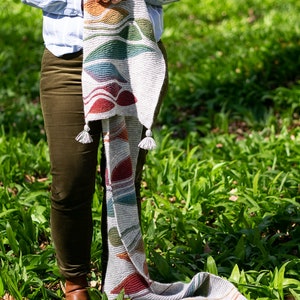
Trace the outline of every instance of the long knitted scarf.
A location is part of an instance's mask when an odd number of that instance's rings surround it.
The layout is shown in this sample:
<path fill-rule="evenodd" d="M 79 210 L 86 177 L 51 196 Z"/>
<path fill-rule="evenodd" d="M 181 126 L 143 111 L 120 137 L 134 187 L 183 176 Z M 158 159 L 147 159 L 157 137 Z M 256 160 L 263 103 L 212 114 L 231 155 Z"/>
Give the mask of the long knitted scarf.
<path fill-rule="evenodd" d="M 165 65 L 163 56 L 155 40 L 152 24 L 144 0 L 135 1 L 131 0 L 123 1 L 117 5 L 102 5 L 94 0 L 87 0 L 84 5 L 84 43 L 82 80 L 83 84 L 83 96 L 86 124 L 85 129 L 76 139 L 81 142 L 86 143 L 93 141 L 88 134 L 89 128 L 87 124 L 91 121 L 109 118 L 116 115 L 129 116 L 135 116 L 148 130 L 146 134 L 148 138 L 141 142 L 140 147 L 150 149 L 155 147 L 154 141 L 151 137 L 151 128 L 158 100 L 165 75 Z"/>
<path fill-rule="evenodd" d="M 139 147 L 154 148 L 153 141 L 140 142 L 143 124 L 148 128 L 148 139 L 150 139 L 152 122 L 165 74 L 165 65 L 162 54 L 155 41 L 152 27 L 144 0 L 126 0 L 117 5 L 102 5 L 93 0 L 86 0 L 85 4 L 84 25 L 84 54 L 82 83 L 83 87 L 83 97 L 86 121 L 85 131 L 76 138 L 81 142 L 93 142 L 88 133 L 88 122 L 101 119 L 102 124 L 107 166 L 106 175 L 106 191 L 109 258 L 104 286 L 104 290 L 110 300 L 115 299 L 120 292 L 124 291 L 126 299 L 147 300 L 213 299 L 232 300 L 241 300 L 245 299 L 230 282 L 202 271 L 193 277 L 190 283 L 177 283 L 164 284 L 154 281 L 149 277 L 139 219 L 134 181 Z"/>
<path fill-rule="evenodd" d="M 176 282 L 167 284 L 154 281 L 149 276 L 140 225 L 134 184 L 135 172 L 138 150 L 138 145 L 142 128 L 135 117 L 116 116 L 102 121 L 104 134 L 105 153 L 107 161 L 106 180 L 106 191 L 108 224 L 108 243 L 109 253 L 107 271 L 104 286 L 104 290 L 110 300 L 115 299 L 120 292 L 124 291 L 125 299 L 146 300 L 178 300 L 182 299 L 207 300 L 246 300 L 231 283 L 219 277 L 203 272 L 196 274 L 189 283 Z"/>

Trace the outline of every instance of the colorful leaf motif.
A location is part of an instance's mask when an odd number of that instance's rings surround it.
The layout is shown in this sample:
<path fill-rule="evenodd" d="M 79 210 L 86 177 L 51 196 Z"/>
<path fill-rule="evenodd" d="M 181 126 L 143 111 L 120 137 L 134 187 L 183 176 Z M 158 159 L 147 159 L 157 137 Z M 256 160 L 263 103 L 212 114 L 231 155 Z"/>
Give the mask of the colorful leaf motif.
<path fill-rule="evenodd" d="M 86 66 L 85 69 L 86 73 L 88 74 L 94 79 L 99 82 L 106 82 L 110 80 L 116 80 L 122 83 L 126 83 L 127 81 L 119 72 L 115 65 L 109 62 L 103 62 L 101 63 L 97 63 L 93 65 L 89 66 Z"/>
<path fill-rule="evenodd" d="M 133 194 L 122 195 L 124 196 L 121 198 L 115 199 L 115 201 L 114 202 L 119 204 L 128 205 L 136 205 L 136 196 L 133 192 Z"/>
<path fill-rule="evenodd" d="M 115 247 L 121 246 L 122 245 L 122 241 L 119 235 L 117 227 L 112 227 L 109 231 L 108 233 L 108 237 L 111 244 Z"/>
<path fill-rule="evenodd" d="M 152 52 L 156 51 L 152 48 L 142 44 L 129 44 L 124 41 L 118 40 L 110 40 L 110 41 L 101 45 L 93 51 L 86 57 L 85 62 L 85 63 L 101 59 L 111 59 L 124 60 L 138 55 L 142 53 L 148 52 Z"/>
<path fill-rule="evenodd" d="M 109 141 L 112 141 L 118 139 L 125 141 L 128 141 L 128 133 L 125 127 L 123 127 L 115 133 L 111 133 L 109 139 Z"/>
<path fill-rule="evenodd" d="M 129 41 L 137 41 L 142 39 L 142 36 L 140 32 L 136 26 L 137 25 L 132 24 L 128 24 L 128 26 L 127 26 L 118 34 L 120 37 Z"/>
<path fill-rule="evenodd" d="M 109 111 L 115 107 L 115 104 L 108 100 L 103 98 L 99 98 L 94 102 L 88 113 L 89 114 L 103 113 Z"/>
<path fill-rule="evenodd" d="M 130 262 L 131 261 L 129 256 L 127 252 L 123 252 L 119 254 L 117 254 L 117 258 L 118 256 L 119 258 Z"/>
<path fill-rule="evenodd" d="M 118 7 L 114 7 L 114 8 L 109 9 L 99 21 L 99 22 L 110 25 L 115 25 L 122 21 L 123 20 L 129 15 L 128 11 L 122 8 Z"/>
<path fill-rule="evenodd" d="M 132 164 L 131 159 L 129 156 L 123 160 L 112 170 L 111 179 L 112 183 L 116 182 L 121 181 L 128 178 L 132 175 Z"/>
<path fill-rule="evenodd" d="M 154 30 L 153 32 L 153 27 L 152 22 L 146 19 L 137 19 L 136 22 L 138 25 L 143 34 L 148 38 L 153 41 L 155 41 Z"/>
<path fill-rule="evenodd" d="M 142 253 L 145 251 L 144 246 L 144 244 L 143 239 L 140 238 L 137 243 L 135 247 L 135 250 Z"/>
<path fill-rule="evenodd" d="M 110 4 L 100 3 L 93 0 L 89 0 L 85 2 L 84 7 L 84 11 L 93 16 L 98 16 L 106 10 L 109 5 Z"/>
<path fill-rule="evenodd" d="M 115 215 L 113 205 L 113 201 L 111 198 L 107 200 L 107 216 L 112 218 L 116 216 Z"/>
<path fill-rule="evenodd" d="M 101 87 L 101 89 L 102 89 L 109 93 L 114 97 L 116 97 L 117 96 L 119 92 L 122 88 L 120 85 L 115 82 L 108 84 L 105 86 Z"/>
<path fill-rule="evenodd" d="M 123 106 L 127 106 L 135 104 L 137 101 L 134 95 L 129 91 L 125 91 L 121 92 L 116 101 L 118 105 Z"/>
<path fill-rule="evenodd" d="M 119 294 L 123 289 L 125 293 L 125 294 L 129 295 L 140 292 L 140 291 L 145 290 L 149 288 L 149 284 L 140 274 L 134 273 L 128 276 L 115 288 L 110 292 L 113 294 Z"/>

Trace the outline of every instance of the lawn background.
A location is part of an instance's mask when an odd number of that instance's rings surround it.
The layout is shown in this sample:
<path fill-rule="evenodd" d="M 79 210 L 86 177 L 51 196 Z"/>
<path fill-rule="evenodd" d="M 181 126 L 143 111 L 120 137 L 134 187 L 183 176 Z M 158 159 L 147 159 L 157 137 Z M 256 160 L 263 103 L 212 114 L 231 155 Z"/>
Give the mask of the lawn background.
<path fill-rule="evenodd" d="M 299 201 L 300 183 L 299 165 L 300 157 L 300 87 L 299 83 L 300 51 L 300 5 L 299 1 L 252 0 L 247 1 L 227 0 L 218 3 L 208 0 L 200 1 L 183 0 L 165 7 L 165 29 L 163 40 L 168 51 L 170 83 L 168 95 L 165 100 L 154 131 L 159 149 L 149 153 L 143 183 L 143 230 L 152 278 L 165 282 L 179 280 L 188 281 L 196 272 L 204 270 L 223 276 L 233 282 L 248 299 L 300 299 L 300 266 L 299 259 L 300 225 Z M 41 12 L 15 1 L 4 0 L 0 4 L 0 66 L 1 70 L 0 91 L 0 265 L 0 297 L 11 295 L 16 299 L 60 299 L 63 293 L 52 246 L 49 228 L 49 188 L 51 183 L 48 152 L 39 103 L 39 74 L 43 45 L 41 33 Z M 92 253 L 91 292 L 93 299 L 101 299 L 98 282 L 101 277 L 100 256 L 102 250 L 100 228 L 101 196 L 100 181 L 98 173 L 93 208 L 95 226 Z"/>

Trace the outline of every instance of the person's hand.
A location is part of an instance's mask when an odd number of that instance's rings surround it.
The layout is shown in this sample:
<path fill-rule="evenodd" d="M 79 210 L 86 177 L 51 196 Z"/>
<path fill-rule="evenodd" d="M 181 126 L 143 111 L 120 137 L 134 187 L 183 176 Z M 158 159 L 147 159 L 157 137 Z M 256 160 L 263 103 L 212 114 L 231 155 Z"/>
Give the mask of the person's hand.
<path fill-rule="evenodd" d="M 109 3 L 116 4 L 121 2 L 123 0 L 99 0 L 100 3 L 108 4 Z"/>

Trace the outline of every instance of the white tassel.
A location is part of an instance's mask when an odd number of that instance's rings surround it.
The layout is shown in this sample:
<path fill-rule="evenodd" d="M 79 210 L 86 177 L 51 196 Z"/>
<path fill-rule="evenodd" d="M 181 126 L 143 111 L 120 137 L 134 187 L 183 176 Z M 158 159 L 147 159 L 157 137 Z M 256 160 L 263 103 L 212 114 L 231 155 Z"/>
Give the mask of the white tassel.
<path fill-rule="evenodd" d="M 149 128 L 146 132 L 146 137 L 142 140 L 141 141 L 138 146 L 143 149 L 148 150 L 152 150 L 156 148 L 156 144 L 154 139 L 152 137 L 152 132 Z"/>
<path fill-rule="evenodd" d="M 75 139 L 77 141 L 83 144 L 85 144 L 92 143 L 93 141 L 92 137 L 89 132 L 90 131 L 90 127 L 86 124 L 85 123 L 84 130 L 77 135 Z"/>

